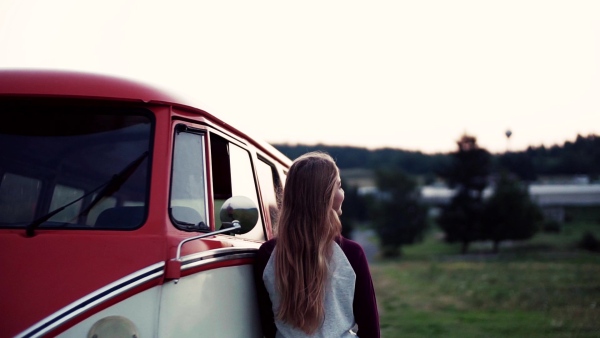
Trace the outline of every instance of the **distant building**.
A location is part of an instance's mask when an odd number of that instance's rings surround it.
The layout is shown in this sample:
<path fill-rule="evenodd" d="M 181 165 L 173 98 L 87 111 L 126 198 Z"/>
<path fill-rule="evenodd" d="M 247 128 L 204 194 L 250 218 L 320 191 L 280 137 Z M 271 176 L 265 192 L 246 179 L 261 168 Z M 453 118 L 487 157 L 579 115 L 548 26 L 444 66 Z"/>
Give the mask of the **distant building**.
<path fill-rule="evenodd" d="M 533 184 L 529 186 L 529 193 L 532 200 L 540 206 L 544 215 L 548 219 L 555 220 L 561 222 L 565 221 L 565 208 L 573 206 L 596 206 L 600 207 L 600 184 Z M 444 186 L 425 186 L 421 188 L 421 201 L 432 206 L 442 206 L 448 204 L 454 195 L 456 191 Z M 493 192 L 493 188 L 486 188 L 484 191 L 484 198 L 490 197 Z"/>

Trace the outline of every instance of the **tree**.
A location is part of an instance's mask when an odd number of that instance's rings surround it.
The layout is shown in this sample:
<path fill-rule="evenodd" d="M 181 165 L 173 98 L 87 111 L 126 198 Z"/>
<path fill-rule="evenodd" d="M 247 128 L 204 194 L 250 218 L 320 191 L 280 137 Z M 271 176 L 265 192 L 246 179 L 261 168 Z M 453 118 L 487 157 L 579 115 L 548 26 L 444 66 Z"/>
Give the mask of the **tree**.
<path fill-rule="evenodd" d="M 481 222 L 483 214 L 483 204 L 482 200 L 469 194 L 467 190 L 459 189 L 457 193 L 452 199 L 449 205 L 442 208 L 442 211 L 437 221 L 440 227 L 443 231 L 445 235 L 445 242 L 452 243 L 458 242 L 462 243 L 461 254 L 467 254 L 470 243 L 481 238 Z"/>
<path fill-rule="evenodd" d="M 387 169 L 378 169 L 375 173 L 376 180 L 379 193 L 373 197 L 370 209 L 375 230 L 380 240 L 382 254 L 386 257 L 400 256 L 402 245 L 413 243 L 421 238 L 426 228 L 426 219 L 427 209 L 419 203 L 416 187 L 416 182 L 403 172 L 399 170 Z"/>
<path fill-rule="evenodd" d="M 521 184 L 517 179 L 509 177 L 507 173 L 502 173 L 497 183 L 493 195 L 485 202 L 484 219 L 484 225 L 482 231 L 483 239 L 493 240 L 494 245 L 493 249 L 494 253 L 498 252 L 499 242 L 507 240 L 518 240 L 529 239 L 535 234 L 542 219 L 542 214 L 537 205 L 531 201 L 527 187 Z"/>
<path fill-rule="evenodd" d="M 359 222 L 366 220 L 367 216 L 367 203 L 365 199 L 359 195 L 357 187 L 350 187 L 345 184 L 343 179 L 342 182 L 342 187 L 344 190 L 345 196 L 342 208 L 343 212 L 340 218 L 342 225 L 342 235 L 347 238 L 351 238 L 352 231 L 354 230 Z"/>
<path fill-rule="evenodd" d="M 481 237 L 481 230 L 484 205 L 483 200 L 483 191 L 487 185 L 488 177 L 490 172 L 491 156 L 487 150 L 478 147 L 475 137 L 465 134 L 457 142 L 458 150 L 452 154 L 452 161 L 448 167 L 442 170 L 441 175 L 448 183 L 450 187 L 457 190 L 449 205 L 444 207 L 438 219 L 438 223 L 444 232 L 446 241 L 451 242 L 462 242 L 461 253 L 466 253 L 471 242 L 477 240 Z"/>
<path fill-rule="evenodd" d="M 530 182 L 535 181 L 537 177 L 533 162 L 533 158 L 529 152 L 507 152 L 502 154 L 497 157 L 498 167 L 502 169 L 505 169 L 513 173 L 518 176 L 521 180 Z"/>

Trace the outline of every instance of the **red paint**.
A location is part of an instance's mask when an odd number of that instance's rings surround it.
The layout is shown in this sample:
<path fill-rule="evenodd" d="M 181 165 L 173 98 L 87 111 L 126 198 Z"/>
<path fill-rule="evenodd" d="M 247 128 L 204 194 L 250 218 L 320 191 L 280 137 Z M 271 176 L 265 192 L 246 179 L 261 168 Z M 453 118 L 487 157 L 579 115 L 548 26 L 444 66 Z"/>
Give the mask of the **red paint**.
<path fill-rule="evenodd" d="M 118 234 L 102 234 L 97 231 L 48 231 L 38 230 L 34 238 L 25 238 L 22 231 L 12 231 L 0 230 L 0 246 L 2 250 L 0 257 L 0 265 L 5 273 L 11 273 L 0 279 L 0 289 L 3 295 L 0 304 L 0 313 L 5 314 L 5 320 L 0 321 L 0 332 L 12 337 L 67 305 L 115 281 L 142 269 L 165 260 L 164 240 L 157 236 L 143 235 L 135 232 L 118 232 Z"/>

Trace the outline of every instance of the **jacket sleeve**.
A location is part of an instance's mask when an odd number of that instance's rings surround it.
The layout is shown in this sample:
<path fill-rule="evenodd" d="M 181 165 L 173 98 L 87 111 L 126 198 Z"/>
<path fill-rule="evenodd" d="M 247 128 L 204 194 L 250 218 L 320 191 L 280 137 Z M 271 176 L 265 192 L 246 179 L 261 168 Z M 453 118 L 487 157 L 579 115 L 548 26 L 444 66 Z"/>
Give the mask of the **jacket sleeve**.
<path fill-rule="evenodd" d="M 353 310 L 358 329 L 357 335 L 362 338 L 379 338 L 380 334 L 379 317 L 374 289 L 371 275 L 366 257 L 362 248 L 358 243 L 347 239 L 342 239 L 343 244 L 342 248 L 346 255 L 356 274 L 356 279 L 354 299 Z"/>
<path fill-rule="evenodd" d="M 260 316 L 261 324 L 264 336 L 267 338 L 274 338 L 276 334 L 276 327 L 274 321 L 274 317 L 271 300 L 264 284 L 262 276 L 271 254 L 274 243 L 265 242 L 260 248 L 257 253 L 254 264 L 254 278 Z"/>

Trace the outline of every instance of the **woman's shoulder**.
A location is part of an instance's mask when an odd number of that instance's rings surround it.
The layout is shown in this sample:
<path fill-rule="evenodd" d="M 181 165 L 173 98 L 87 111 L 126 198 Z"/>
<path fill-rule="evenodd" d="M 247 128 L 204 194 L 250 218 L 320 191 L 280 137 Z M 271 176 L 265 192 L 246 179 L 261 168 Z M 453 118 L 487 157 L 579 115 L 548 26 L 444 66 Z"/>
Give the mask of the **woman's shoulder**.
<path fill-rule="evenodd" d="M 342 236 L 338 236 L 335 240 L 338 245 L 344 250 L 353 250 L 362 251 L 362 246 L 357 242 Z"/>
<path fill-rule="evenodd" d="M 262 272 L 265 268 L 270 258 L 275 247 L 276 241 L 274 238 L 265 242 L 263 242 L 256 253 L 255 260 L 255 266 L 261 270 L 260 275 L 262 275 Z"/>
<path fill-rule="evenodd" d="M 276 238 L 272 238 L 272 239 L 266 241 L 262 243 L 258 251 L 260 256 L 260 254 L 261 254 L 270 256 L 274 249 L 276 244 Z"/>
<path fill-rule="evenodd" d="M 360 259 L 364 256 L 364 252 L 362 246 L 356 242 L 342 236 L 340 236 L 334 241 L 338 244 L 349 260 Z"/>

